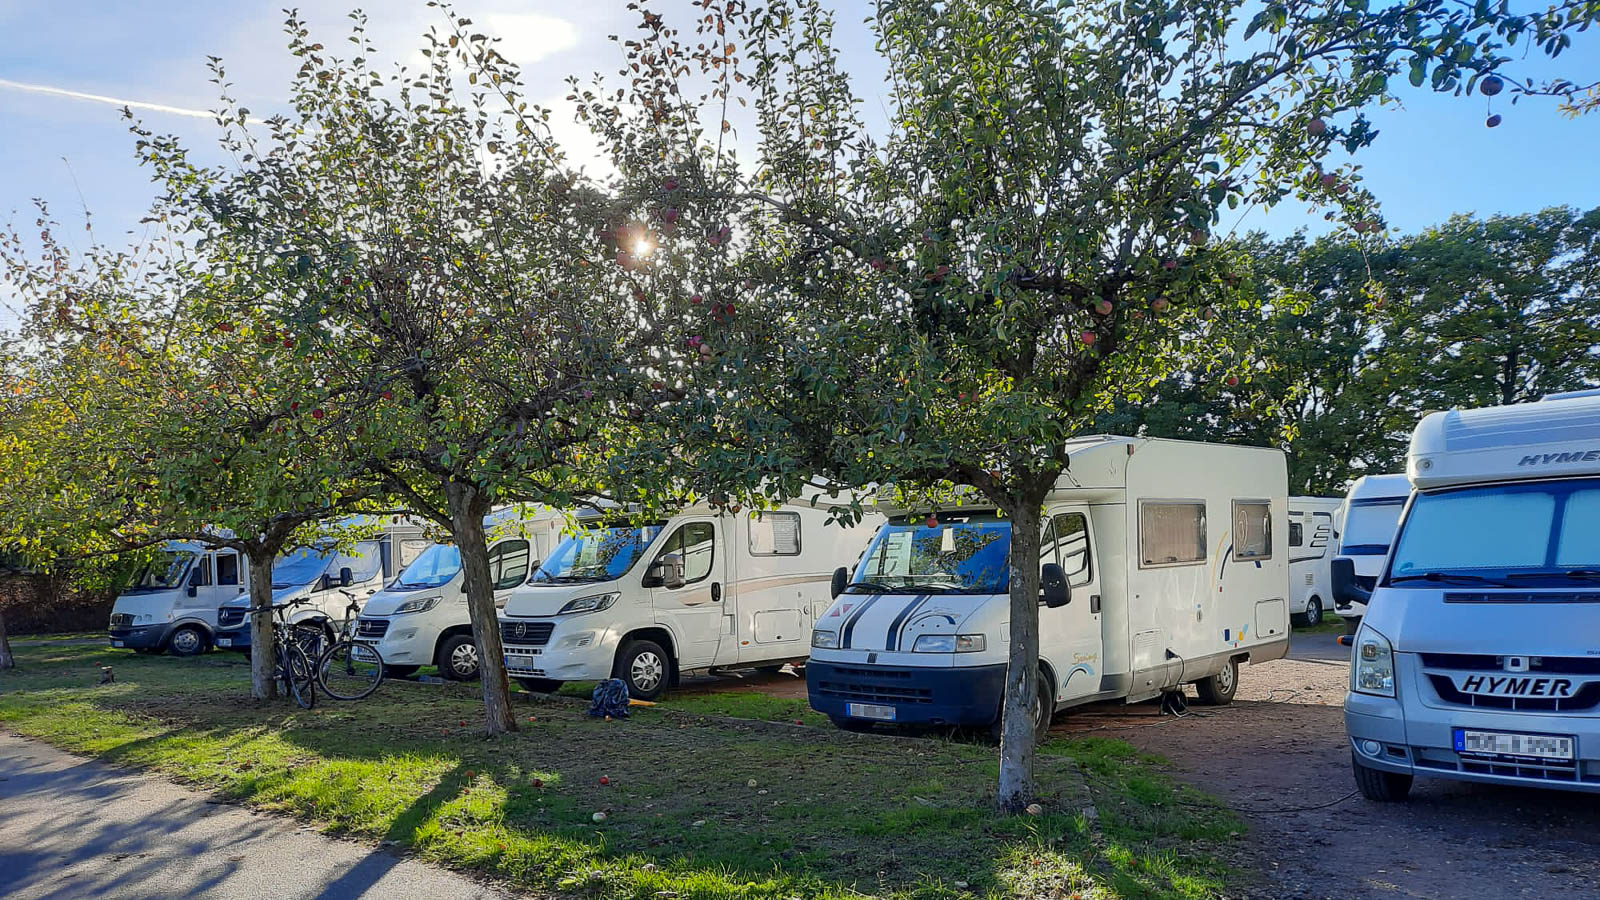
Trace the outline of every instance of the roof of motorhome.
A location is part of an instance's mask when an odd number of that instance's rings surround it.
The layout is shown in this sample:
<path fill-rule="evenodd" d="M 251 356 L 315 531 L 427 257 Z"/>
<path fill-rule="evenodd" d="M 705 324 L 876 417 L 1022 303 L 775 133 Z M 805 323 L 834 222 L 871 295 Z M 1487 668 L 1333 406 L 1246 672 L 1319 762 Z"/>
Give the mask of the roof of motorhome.
<path fill-rule="evenodd" d="M 1506 406 L 1432 413 L 1421 420 L 1413 433 L 1406 471 L 1412 484 L 1420 490 L 1473 483 L 1600 474 L 1600 396 L 1579 395 Z"/>
<path fill-rule="evenodd" d="M 1411 484 L 1407 475 L 1403 473 L 1360 476 L 1353 483 L 1347 495 L 1347 500 L 1359 500 L 1381 498 L 1405 498 L 1410 494 Z"/>

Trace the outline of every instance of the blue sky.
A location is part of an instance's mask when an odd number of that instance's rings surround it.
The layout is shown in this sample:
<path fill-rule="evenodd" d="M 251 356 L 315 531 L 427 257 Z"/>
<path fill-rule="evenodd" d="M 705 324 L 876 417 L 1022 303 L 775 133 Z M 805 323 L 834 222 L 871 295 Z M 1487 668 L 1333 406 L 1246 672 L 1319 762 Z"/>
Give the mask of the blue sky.
<path fill-rule="evenodd" d="M 204 66 L 207 55 L 223 56 L 237 95 L 252 109 L 264 113 L 279 106 L 292 69 L 280 29 L 282 0 L 137 0 L 0 0 L 0 32 L 8 37 L 0 65 L 0 218 L 28 225 L 35 196 L 47 199 L 67 232 L 82 236 L 82 209 L 88 205 L 98 240 L 112 244 L 136 226 L 154 189 L 132 158 L 132 140 L 115 104 L 79 94 L 152 104 L 136 111 L 149 128 L 181 135 L 196 149 L 209 149 L 215 125 L 201 114 L 217 96 Z M 1485 128 L 1485 100 L 1406 92 L 1404 109 L 1378 109 L 1370 113 L 1381 133 L 1377 143 L 1357 158 L 1391 225 L 1409 232 L 1440 221 L 1453 212 L 1518 213 L 1556 204 L 1600 207 L 1600 116 L 1568 120 L 1548 100 L 1495 105 L 1506 121 L 1498 129 Z M 524 65 L 530 96 L 556 102 L 566 93 L 562 78 L 571 73 L 615 72 L 621 58 L 607 35 L 631 31 L 635 23 L 622 0 L 460 0 L 460 11 L 503 39 L 502 52 Z M 385 0 L 367 3 L 377 46 L 410 53 L 421 31 L 439 15 L 420 0 Z M 882 69 L 861 22 L 865 0 L 839 0 L 845 60 L 874 113 Z M 1576 35 L 1576 46 L 1552 66 L 1539 61 L 1531 71 L 1600 77 L 1600 33 Z M 1290 204 L 1246 218 L 1244 225 L 1282 236 L 1304 226 L 1315 233 L 1326 229 L 1320 215 Z M 330 48 L 344 37 L 346 4 L 319 0 L 301 9 Z M 0 294 L 0 330 L 13 321 Z M 581 144 L 581 130 L 571 125 L 564 136 Z"/>

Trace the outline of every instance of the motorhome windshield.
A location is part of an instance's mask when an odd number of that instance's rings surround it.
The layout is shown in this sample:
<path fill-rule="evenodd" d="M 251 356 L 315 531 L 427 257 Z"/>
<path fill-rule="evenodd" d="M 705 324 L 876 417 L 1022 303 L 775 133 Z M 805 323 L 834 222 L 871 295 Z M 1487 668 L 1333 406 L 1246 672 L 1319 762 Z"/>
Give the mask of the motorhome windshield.
<path fill-rule="evenodd" d="M 880 528 L 857 567 L 854 579 L 847 589 L 856 592 L 918 593 L 939 592 L 992 594 L 1007 592 L 1010 522 L 993 515 L 974 515 L 940 520 L 933 528 L 924 520 L 894 520 Z"/>
<path fill-rule="evenodd" d="M 1387 498 L 1380 500 L 1355 501 L 1347 513 L 1341 538 L 1341 555 L 1386 555 L 1391 544 L 1404 506 L 1404 498 Z"/>
<path fill-rule="evenodd" d="M 539 583 L 609 581 L 627 573 L 661 531 L 663 526 L 651 525 L 642 527 L 617 527 L 593 529 L 564 540 L 537 571 L 530 581 Z"/>
<path fill-rule="evenodd" d="M 1569 584 L 1573 581 L 1600 581 L 1600 543 L 1594 536 L 1600 532 L 1600 478 L 1473 488 L 1418 494 L 1399 536 L 1390 573 L 1390 583 L 1470 581 L 1490 581 L 1508 584 Z"/>
<path fill-rule="evenodd" d="M 454 545 L 433 544 L 421 553 L 397 578 L 394 587 L 402 589 L 415 589 L 440 587 L 450 582 L 461 570 L 460 550 Z"/>
<path fill-rule="evenodd" d="M 316 580 L 326 571 L 335 554 L 332 550 L 301 548 L 276 560 L 273 568 L 272 583 L 274 588 L 284 588 L 308 584 Z"/>
<path fill-rule="evenodd" d="M 186 571 L 196 554 L 188 551 L 164 551 L 141 571 L 133 583 L 124 593 L 152 592 L 170 590 L 179 586 Z"/>

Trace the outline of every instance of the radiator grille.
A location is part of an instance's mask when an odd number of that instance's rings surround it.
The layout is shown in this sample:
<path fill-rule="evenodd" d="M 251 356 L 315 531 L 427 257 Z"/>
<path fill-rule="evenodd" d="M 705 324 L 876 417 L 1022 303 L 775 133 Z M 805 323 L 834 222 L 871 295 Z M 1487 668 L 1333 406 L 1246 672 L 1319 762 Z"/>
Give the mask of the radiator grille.
<path fill-rule="evenodd" d="M 542 646 L 548 642 L 554 628 L 554 623 L 546 621 L 527 622 L 521 621 L 506 621 L 501 623 L 501 635 L 503 643 Z"/>

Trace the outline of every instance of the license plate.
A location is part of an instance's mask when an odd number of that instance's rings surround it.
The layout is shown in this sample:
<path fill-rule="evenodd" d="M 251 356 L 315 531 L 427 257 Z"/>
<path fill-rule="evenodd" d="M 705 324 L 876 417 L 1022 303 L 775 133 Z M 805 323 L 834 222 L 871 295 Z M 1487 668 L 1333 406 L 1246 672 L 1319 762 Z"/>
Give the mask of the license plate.
<path fill-rule="evenodd" d="M 215 642 L 218 647 L 231 647 L 233 643 L 232 638 L 217 638 Z"/>
<path fill-rule="evenodd" d="M 1564 736 L 1476 731 L 1465 729 L 1454 729 L 1454 748 L 1457 753 L 1476 756 L 1533 758 L 1571 762 L 1575 759 L 1574 737 Z"/>
<path fill-rule="evenodd" d="M 124 647 L 124 641 L 114 640 L 110 642 L 113 648 L 120 648 Z"/>
<path fill-rule="evenodd" d="M 883 721 L 895 721 L 895 708 L 891 706 L 856 703 L 847 703 L 847 714 L 852 717 L 878 720 Z"/>
<path fill-rule="evenodd" d="M 359 644 L 353 644 L 351 650 L 351 656 L 354 660 L 366 662 L 371 662 L 376 660 L 376 656 L 371 649 Z"/>
<path fill-rule="evenodd" d="M 504 657 L 506 668 L 511 671 L 528 671 L 533 668 L 531 661 L 525 657 L 507 655 Z"/>

